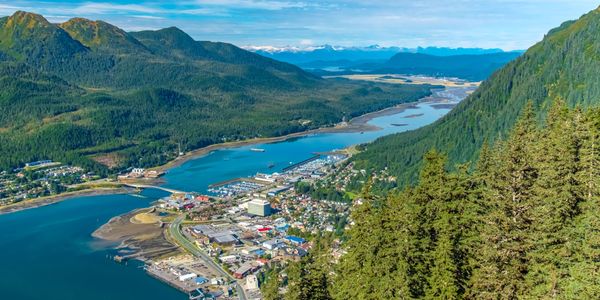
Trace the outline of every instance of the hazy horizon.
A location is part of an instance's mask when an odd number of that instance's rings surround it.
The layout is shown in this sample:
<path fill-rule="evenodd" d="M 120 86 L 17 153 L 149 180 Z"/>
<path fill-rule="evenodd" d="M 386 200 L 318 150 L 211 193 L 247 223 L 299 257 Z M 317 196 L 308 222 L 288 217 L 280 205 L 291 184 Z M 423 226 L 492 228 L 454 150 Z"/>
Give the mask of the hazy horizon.
<path fill-rule="evenodd" d="M 588 0 L 569 1 L 563 0 L 542 1 L 538 0 L 496 0 L 486 1 L 466 0 L 454 1 L 451 6 L 440 0 L 412 1 L 374 1 L 338 0 L 311 1 L 281 0 L 191 0 L 170 2 L 117 0 L 100 2 L 47 0 L 43 1 L 16 0 L 8 4 L 0 4 L 0 15 L 5 16 L 21 10 L 42 14 L 51 22 L 62 22 L 74 17 L 82 17 L 94 20 L 103 20 L 129 31 L 135 31 L 176 26 L 190 34 L 194 39 L 229 42 L 241 46 L 288 46 L 304 48 L 317 45 L 364 46 L 377 44 L 386 47 L 393 46 L 410 48 L 431 46 L 458 48 L 498 48 L 509 51 L 525 49 L 537 42 L 551 29 L 558 26 L 565 20 L 575 19 L 597 7 L 596 1 Z"/>

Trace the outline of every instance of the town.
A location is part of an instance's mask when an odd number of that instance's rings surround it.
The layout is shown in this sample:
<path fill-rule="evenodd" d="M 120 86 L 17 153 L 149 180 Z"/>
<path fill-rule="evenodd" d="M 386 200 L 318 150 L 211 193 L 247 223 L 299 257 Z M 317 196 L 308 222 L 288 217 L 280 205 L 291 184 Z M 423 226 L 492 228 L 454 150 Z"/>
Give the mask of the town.
<path fill-rule="evenodd" d="M 328 180 L 335 171 L 350 168 L 346 163 L 348 155 L 339 153 L 318 155 L 273 174 L 258 174 L 251 178 L 239 178 L 212 185 L 208 195 L 190 192 L 173 194 L 157 201 L 146 215 L 151 214 L 165 230 L 171 241 L 187 251 L 162 256 L 146 261 L 146 270 L 148 274 L 188 294 L 191 299 L 261 299 L 260 284 L 261 273 L 276 266 L 284 266 L 290 262 L 297 261 L 308 253 L 312 245 L 311 238 L 316 234 L 322 232 L 341 235 L 346 227 L 352 199 L 342 192 L 330 193 L 319 193 L 317 188 L 323 180 Z M 342 253 L 340 249 L 333 249 L 338 258 Z M 120 262 L 122 257 L 116 257 Z"/>
<path fill-rule="evenodd" d="M 68 191 L 78 184 L 85 182 L 99 179 L 101 177 L 91 172 L 85 172 L 83 168 L 76 166 L 71 166 L 48 160 L 27 163 L 23 168 L 14 169 L 12 172 L 3 171 L 0 175 L 0 206 L 16 203 L 26 200 L 59 194 Z"/>

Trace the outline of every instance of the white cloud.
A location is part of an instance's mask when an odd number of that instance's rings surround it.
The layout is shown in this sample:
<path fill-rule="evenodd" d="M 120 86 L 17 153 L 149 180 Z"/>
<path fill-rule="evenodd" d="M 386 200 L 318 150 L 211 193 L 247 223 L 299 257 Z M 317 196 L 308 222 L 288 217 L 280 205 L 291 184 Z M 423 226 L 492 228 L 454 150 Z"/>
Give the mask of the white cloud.
<path fill-rule="evenodd" d="M 225 7 L 231 9 L 248 9 L 271 10 L 278 10 L 294 8 L 303 8 L 311 6 L 315 6 L 316 5 L 304 2 L 287 1 L 265 0 L 197 0 L 196 3 L 202 6 L 214 6 Z"/>
<path fill-rule="evenodd" d="M 314 41 L 309 39 L 304 39 L 300 40 L 300 45 L 305 46 L 309 46 L 314 44 Z"/>
<path fill-rule="evenodd" d="M 164 17 L 149 15 L 131 15 L 132 17 L 142 19 L 158 20 L 162 20 L 166 19 Z"/>
<path fill-rule="evenodd" d="M 117 12 L 125 13 L 129 13 L 133 12 L 151 14 L 160 13 L 164 12 L 164 10 L 145 5 L 133 4 L 124 4 L 104 3 L 100 3 L 88 2 L 80 5 L 72 9 L 67 9 L 68 13 L 89 15 L 90 14 L 106 14 L 110 13 L 113 14 Z"/>

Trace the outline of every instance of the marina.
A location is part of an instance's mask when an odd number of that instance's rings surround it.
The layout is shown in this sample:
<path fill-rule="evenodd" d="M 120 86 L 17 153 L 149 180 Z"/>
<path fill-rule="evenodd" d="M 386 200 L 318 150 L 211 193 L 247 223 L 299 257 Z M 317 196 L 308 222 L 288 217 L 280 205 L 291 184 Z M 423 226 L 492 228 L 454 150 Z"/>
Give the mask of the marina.
<path fill-rule="evenodd" d="M 5 257 L 26 258 L 5 260 L 0 271 L 0 289 L 6 299 L 39 300 L 39 289 L 44 290 L 46 299 L 53 300 L 80 299 L 83 294 L 88 300 L 118 299 L 188 299 L 189 295 L 173 288 L 151 277 L 140 267 L 143 263 L 130 259 L 127 264 L 114 263 L 107 255 L 114 256 L 115 243 L 92 238 L 91 233 L 110 219 L 138 208 L 148 207 L 151 203 L 169 195 L 167 191 L 144 188 L 140 197 L 125 195 L 106 195 L 74 198 L 57 204 L 0 216 L 0 251 Z M 321 133 L 279 142 L 218 150 L 186 162 L 172 169 L 161 178 L 165 181 L 160 187 L 173 191 L 195 191 L 199 194 L 208 194 L 209 185 L 237 178 L 259 178 L 272 181 L 273 176 L 257 176 L 257 173 L 268 175 L 279 174 L 292 181 L 300 173 L 313 174 L 318 165 L 325 162 L 315 158 L 315 153 L 325 153 L 374 140 L 381 136 L 418 128 L 434 122 L 450 110 L 444 109 L 435 109 L 431 103 L 422 102 L 415 105 L 415 109 L 405 110 L 377 117 L 369 121 L 369 125 L 377 126 L 380 130 L 375 131 L 336 133 Z M 31 289 L 28 279 L 32 273 L 44 279 L 37 282 L 36 289 Z M 307 160 L 311 161 L 298 167 L 282 171 L 293 162 L 302 162 Z M 422 117 L 405 119 L 408 114 L 423 113 Z M 407 122 L 408 126 L 398 127 L 390 124 Z M 250 151 L 251 148 L 264 149 L 265 152 Z M 289 184 L 272 183 L 275 188 Z M 273 193 L 282 192 L 274 188 Z M 271 162 L 275 167 L 269 168 Z"/>

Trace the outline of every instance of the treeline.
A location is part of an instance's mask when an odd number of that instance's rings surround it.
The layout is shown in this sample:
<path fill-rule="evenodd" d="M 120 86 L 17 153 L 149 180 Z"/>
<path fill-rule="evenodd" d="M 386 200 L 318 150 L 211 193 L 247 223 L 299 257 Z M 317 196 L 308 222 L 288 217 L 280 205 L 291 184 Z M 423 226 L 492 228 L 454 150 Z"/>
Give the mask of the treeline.
<path fill-rule="evenodd" d="M 507 139 L 498 141 L 492 146 L 484 145 L 479 159 L 473 168 L 468 165 L 458 166 L 455 171 L 448 171 L 446 157 L 435 151 L 428 152 L 417 185 L 381 198 L 372 196 L 367 186 L 362 204 L 356 206 L 351 216 L 354 223 L 348 233 L 347 252 L 333 269 L 332 276 L 321 276 L 324 266 L 307 264 L 298 278 L 290 278 L 290 282 L 306 280 L 313 290 L 309 294 L 289 288 L 290 299 L 596 299 L 600 291 L 600 200 L 600 108 L 585 112 L 579 109 L 569 110 L 561 100 L 548 111 L 543 127 L 539 127 L 531 105 L 526 109 Z"/>

